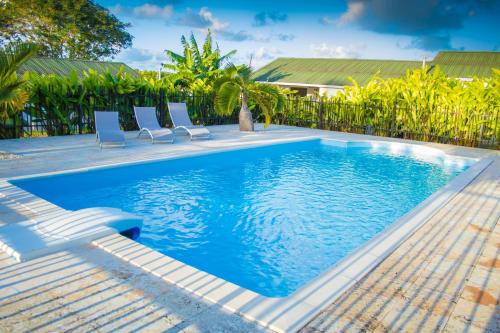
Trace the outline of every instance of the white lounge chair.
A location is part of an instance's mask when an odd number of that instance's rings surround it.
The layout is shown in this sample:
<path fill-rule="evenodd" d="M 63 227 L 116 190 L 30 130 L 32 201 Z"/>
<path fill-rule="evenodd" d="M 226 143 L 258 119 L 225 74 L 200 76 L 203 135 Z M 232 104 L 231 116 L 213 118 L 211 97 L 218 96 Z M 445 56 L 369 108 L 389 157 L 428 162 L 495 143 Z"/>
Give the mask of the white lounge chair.
<path fill-rule="evenodd" d="M 185 103 L 168 103 L 168 107 L 170 116 L 175 129 L 181 129 L 185 130 L 189 134 L 191 139 L 207 139 L 211 138 L 211 133 L 207 128 L 202 125 L 193 125 L 188 115 L 186 105 Z"/>
<path fill-rule="evenodd" d="M 156 111 L 154 107 L 134 107 L 134 111 L 136 120 L 140 130 L 138 136 L 139 138 L 142 133 L 148 133 L 151 139 L 152 143 L 159 142 L 163 142 L 174 143 L 174 135 L 172 131 L 167 128 L 163 128 L 159 125 L 156 114 Z"/>
<path fill-rule="evenodd" d="M 101 148 L 108 145 L 113 146 L 125 146 L 125 139 L 124 132 L 120 128 L 118 114 L 118 112 L 106 111 L 94 111 L 95 118 L 96 140 L 98 141 Z"/>

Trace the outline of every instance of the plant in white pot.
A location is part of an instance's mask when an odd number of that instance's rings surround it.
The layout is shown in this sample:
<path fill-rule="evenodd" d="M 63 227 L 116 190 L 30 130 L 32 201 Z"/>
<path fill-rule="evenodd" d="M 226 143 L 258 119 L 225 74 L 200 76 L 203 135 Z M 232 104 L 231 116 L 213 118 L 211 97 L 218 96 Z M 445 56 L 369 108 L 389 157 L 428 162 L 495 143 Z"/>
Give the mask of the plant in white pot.
<path fill-rule="evenodd" d="M 236 106 L 241 106 L 239 114 L 239 127 L 241 131 L 254 131 L 254 126 L 252 114 L 252 110 L 256 105 L 265 117 L 265 128 L 270 124 L 273 113 L 282 111 L 284 107 L 284 95 L 278 87 L 267 84 L 256 82 L 251 78 L 251 71 L 250 67 L 244 65 L 240 66 L 230 65 L 225 70 L 224 75 L 215 82 L 214 88 L 216 96 L 215 99 L 215 108 L 216 112 L 222 115 L 231 115 Z"/>

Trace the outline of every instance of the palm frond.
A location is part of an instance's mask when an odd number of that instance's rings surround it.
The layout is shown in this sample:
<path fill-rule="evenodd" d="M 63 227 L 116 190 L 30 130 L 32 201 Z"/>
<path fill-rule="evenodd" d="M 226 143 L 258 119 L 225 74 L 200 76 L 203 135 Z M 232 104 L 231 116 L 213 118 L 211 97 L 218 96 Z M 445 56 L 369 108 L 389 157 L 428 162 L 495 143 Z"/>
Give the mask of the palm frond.
<path fill-rule="evenodd" d="M 229 81 L 225 81 L 227 82 L 222 83 L 219 88 L 215 100 L 215 107 L 216 111 L 222 115 L 231 115 L 235 107 L 239 104 L 240 95 L 242 91 L 241 87 L 233 82 Z"/>
<path fill-rule="evenodd" d="M 202 54 L 201 54 L 196 40 L 193 33 L 191 33 L 190 40 L 190 49 L 193 56 L 193 59 L 196 65 L 199 66 L 203 66 L 203 59 Z"/>
<path fill-rule="evenodd" d="M 0 117 L 5 119 L 11 115 L 11 114 L 22 110 L 27 99 L 27 94 L 23 89 L 25 82 L 22 78 L 18 77 L 17 72 L 21 65 L 31 58 L 36 53 L 37 49 L 34 45 L 27 43 L 11 43 L 0 49 Z"/>
<path fill-rule="evenodd" d="M 15 72 L 28 60 L 37 53 L 37 48 L 35 45 L 27 43 L 16 43 L 7 44 L 3 49 L 0 49 L 0 77 L 4 78 L 5 77 L 10 75 Z"/>
<path fill-rule="evenodd" d="M 185 61 L 185 57 L 174 52 L 169 50 L 165 50 L 165 52 L 168 58 L 173 62 L 178 64 L 181 63 Z"/>
<path fill-rule="evenodd" d="M 228 61 L 228 59 L 234 56 L 237 52 L 237 50 L 231 50 L 231 51 L 222 56 L 220 56 L 219 60 L 220 64 L 222 64 L 227 61 Z"/>
<path fill-rule="evenodd" d="M 209 28 L 208 31 L 203 47 L 203 57 L 207 57 L 213 53 L 212 46 L 212 40 L 211 31 Z"/>

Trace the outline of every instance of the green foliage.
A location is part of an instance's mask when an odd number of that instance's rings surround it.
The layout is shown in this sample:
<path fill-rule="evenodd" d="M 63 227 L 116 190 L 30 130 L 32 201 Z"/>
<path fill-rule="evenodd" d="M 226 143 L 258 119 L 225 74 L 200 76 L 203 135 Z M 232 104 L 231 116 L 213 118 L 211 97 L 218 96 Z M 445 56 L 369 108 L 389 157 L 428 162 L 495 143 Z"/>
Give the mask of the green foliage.
<path fill-rule="evenodd" d="M 500 70 L 494 68 L 492 78 L 475 78 L 469 82 L 448 78 L 438 67 L 429 73 L 427 68 L 408 71 L 404 78 L 380 79 L 377 74 L 366 84 L 362 86 L 352 79 L 352 86 L 346 86 L 344 91 L 339 93 L 334 97 L 309 98 L 309 97 L 288 99 L 284 112 L 274 117 L 276 123 L 303 126 L 318 127 L 336 130 L 398 137 L 418 140 L 469 145 L 497 145 L 500 140 Z"/>
<path fill-rule="evenodd" d="M 362 87 L 354 82 L 353 86 L 346 87 L 345 92 L 339 95 L 337 99 L 357 104 L 365 104 L 376 105 L 380 117 L 365 112 L 362 116 L 377 121 L 373 125 L 383 127 L 390 119 L 395 107 L 395 131 L 409 133 L 427 133 L 425 137 L 418 139 L 431 140 L 436 137 L 447 138 L 462 137 L 472 139 L 477 133 L 478 129 L 482 129 L 482 136 L 498 137 L 498 129 L 488 125 L 480 126 L 488 120 L 488 124 L 494 124 L 492 118 L 496 119 L 500 101 L 500 94 L 499 83 L 500 77 L 499 70 L 493 70 L 492 78 L 474 78 L 470 83 L 447 77 L 437 66 L 430 72 L 428 68 L 413 70 L 408 70 L 405 77 L 382 80 L 375 76 L 369 83 Z"/>
<path fill-rule="evenodd" d="M 169 92 L 174 88 L 172 84 L 166 77 L 159 80 L 151 76 L 136 78 L 125 73 L 122 67 L 116 76 L 108 72 L 99 73 L 91 69 L 84 72 L 83 78 L 80 80 L 76 72 L 72 72 L 69 76 L 65 77 L 54 75 L 39 75 L 29 72 L 25 74 L 29 94 L 28 99 L 31 110 L 36 118 L 37 122 L 42 123 L 49 135 L 73 134 L 82 114 L 92 115 L 95 109 L 120 109 L 124 111 L 125 127 L 130 129 L 135 127 L 131 114 L 133 104 L 139 105 L 155 105 L 155 95 L 161 90 Z M 134 99 L 121 98 L 132 94 L 139 95 Z M 90 128 L 83 128 L 82 132 L 90 131 Z"/>
<path fill-rule="evenodd" d="M 168 112 L 165 106 L 167 101 L 187 102 L 193 122 L 209 124 L 233 123 L 237 122 L 237 107 L 247 104 L 257 120 L 282 124 L 352 132 L 464 145 L 497 147 L 500 140 L 500 70 L 494 68 L 492 77 L 465 82 L 449 78 L 438 70 L 429 73 L 426 69 L 409 71 L 404 78 L 392 79 L 380 79 L 376 74 L 364 87 L 356 83 L 334 97 L 296 97 L 274 86 L 252 81 L 249 67 L 230 65 L 223 71 L 223 75 L 212 83 L 216 94 L 207 94 L 189 90 L 180 91 L 174 74 L 163 73 L 160 80 L 156 73 L 145 73 L 139 78 L 133 77 L 121 71 L 116 75 L 88 70 L 81 79 L 74 72 L 69 77 L 26 75 L 28 96 L 27 110 L 33 117 L 28 124 L 39 123 L 48 135 L 92 132 L 91 126 L 94 110 L 118 110 L 123 129 L 135 129 L 132 105 L 157 106 L 163 126 L 168 124 Z"/>
<path fill-rule="evenodd" d="M 7 41 L 26 41 L 39 46 L 39 55 L 58 58 L 62 57 L 86 59 L 97 59 L 117 54 L 122 49 L 132 45 L 132 36 L 125 30 L 130 25 L 121 22 L 105 8 L 89 0 L 7 0 L 0 4 L 0 43 Z"/>
<path fill-rule="evenodd" d="M 13 115 L 13 114 L 22 110 L 28 98 L 28 95 L 24 89 L 24 80 L 18 77 L 17 72 L 20 66 L 36 53 L 36 47 L 30 44 L 12 43 L 0 49 L 0 118 L 6 119 Z"/>
<path fill-rule="evenodd" d="M 185 36 L 181 36 L 181 43 L 183 47 L 183 51 L 182 55 L 169 50 L 165 51 L 171 62 L 168 64 L 164 64 L 164 67 L 172 72 L 172 80 L 175 87 L 183 91 L 191 91 L 201 93 L 208 93 L 212 92 L 213 82 L 224 74 L 224 63 L 227 63 L 232 56 L 237 52 L 233 50 L 222 56 L 218 47 L 214 48 L 210 30 L 209 29 L 201 51 L 193 34 L 192 33 L 188 41 Z"/>
<path fill-rule="evenodd" d="M 215 82 L 214 87 L 216 93 L 215 104 L 215 110 L 222 115 L 228 115 L 232 114 L 235 108 L 240 105 L 244 108 L 248 107 L 251 110 L 258 106 L 260 113 L 265 117 L 265 128 L 270 124 L 272 115 L 276 112 L 281 112 L 284 107 L 284 95 L 278 87 L 266 84 L 255 82 L 251 77 L 251 69 L 246 66 L 236 66 L 232 65 L 225 69 L 224 75 Z"/>

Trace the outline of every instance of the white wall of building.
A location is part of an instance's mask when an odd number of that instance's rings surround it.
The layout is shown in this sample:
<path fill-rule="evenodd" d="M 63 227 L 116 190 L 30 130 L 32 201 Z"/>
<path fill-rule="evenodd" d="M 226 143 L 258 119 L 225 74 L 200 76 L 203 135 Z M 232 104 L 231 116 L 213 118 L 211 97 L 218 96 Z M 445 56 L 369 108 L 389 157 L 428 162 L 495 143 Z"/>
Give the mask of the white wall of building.
<path fill-rule="evenodd" d="M 343 91 L 344 89 L 340 87 L 320 87 L 319 90 L 320 97 L 321 96 L 327 95 L 325 96 L 331 97 L 336 96 L 339 91 Z"/>
<path fill-rule="evenodd" d="M 305 89 L 306 96 L 329 96 L 327 97 L 335 96 L 339 91 L 343 91 L 343 87 L 341 86 L 312 85 L 295 83 L 289 83 L 275 82 L 277 83 L 261 82 L 279 86 L 282 88 L 287 88 L 293 90 L 301 91 L 303 95 Z"/>

